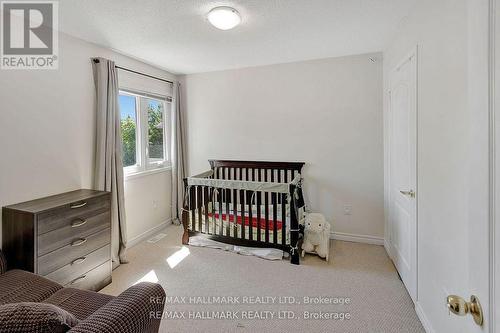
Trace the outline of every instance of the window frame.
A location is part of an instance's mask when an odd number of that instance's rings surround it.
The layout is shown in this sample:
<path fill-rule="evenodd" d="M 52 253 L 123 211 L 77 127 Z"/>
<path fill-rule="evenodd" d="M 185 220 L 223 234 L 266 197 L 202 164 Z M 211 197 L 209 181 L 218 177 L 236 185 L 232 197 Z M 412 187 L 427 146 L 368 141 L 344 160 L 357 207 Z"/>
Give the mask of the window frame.
<path fill-rule="evenodd" d="M 141 113 L 139 103 L 140 100 L 137 95 L 125 90 L 119 90 L 119 95 L 123 95 L 130 96 L 134 97 L 135 103 L 135 110 L 136 132 L 136 164 L 128 166 L 123 167 L 125 175 L 141 172 L 141 165 L 143 165 L 143 161 L 141 151 L 142 140 L 141 133 L 140 129 L 142 125 Z M 121 109 L 120 111 L 120 120 L 121 118 Z"/>
<path fill-rule="evenodd" d="M 136 110 L 136 164 L 131 166 L 124 167 L 124 174 L 126 177 L 138 174 L 167 169 L 171 167 L 170 151 L 171 137 L 170 139 L 172 98 L 167 96 L 163 96 L 125 88 L 121 88 L 118 95 L 126 95 L 135 97 Z M 148 105 L 150 100 L 161 102 L 163 106 L 163 112 L 162 116 L 163 122 L 163 160 L 157 160 L 150 163 L 149 154 L 149 138 Z"/>
<path fill-rule="evenodd" d="M 161 100 L 157 98 L 145 97 L 140 98 L 141 112 L 145 118 L 144 123 L 143 132 L 145 136 L 144 140 L 145 144 L 145 152 L 146 169 L 153 169 L 160 168 L 165 166 L 165 164 L 170 164 L 170 156 L 168 146 L 170 142 L 168 135 L 167 128 L 170 128 L 170 119 L 167 108 L 168 99 L 164 100 Z M 150 100 L 159 101 L 163 104 L 163 112 L 162 116 L 163 126 L 163 159 L 161 160 L 156 159 L 155 161 L 151 161 L 149 154 L 149 126 L 148 103 Z"/>

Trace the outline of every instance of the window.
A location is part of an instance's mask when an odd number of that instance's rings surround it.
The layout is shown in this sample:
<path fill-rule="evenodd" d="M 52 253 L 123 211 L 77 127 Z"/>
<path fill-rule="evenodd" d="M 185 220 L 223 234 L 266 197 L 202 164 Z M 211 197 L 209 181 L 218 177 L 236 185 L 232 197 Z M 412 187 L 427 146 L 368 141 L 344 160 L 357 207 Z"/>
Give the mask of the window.
<path fill-rule="evenodd" d="M 150 162 L 156 163 L 164 161 L 164 138 L 163 103 L 157 100 L 153 100 L 149 99 L 147 102 L 148 124 L 148 146 L 149 158 Z"/>
<path fill-rule="evenodd" d="M 133 166 L 137 164 L 137 121 L 136 98 L 130 95 L 124 95 L 120 94 L 119 98 L 121 117 L 121 128 L 123 155 L 123 163 L 124 167 Z"/>
<path fill-rule="evenodd" d="M 120 91 L 119 99 L 121 118 L 121 129 L 123 152 L 123 163 L 126 174 L 130 174 L 160 168 L 168 165 L 168 146 L 170 110 L 170 99 L 153 97 L 142 94 L 126 91 Z"/>

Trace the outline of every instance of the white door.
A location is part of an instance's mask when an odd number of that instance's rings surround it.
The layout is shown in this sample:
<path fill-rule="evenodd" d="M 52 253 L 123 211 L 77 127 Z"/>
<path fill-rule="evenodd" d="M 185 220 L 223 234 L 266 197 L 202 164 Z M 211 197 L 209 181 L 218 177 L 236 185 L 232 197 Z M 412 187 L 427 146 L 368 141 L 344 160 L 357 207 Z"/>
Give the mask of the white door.
<path fill-rule="evenodd" d="M 500 277 L 493 277 L 493 254 L 498 258 L 500 252 L 493 253 L 492 228 L 493 206 L 500 201 L 500 184 L 495 198 L 491 193 L 492 182 L 500 179 L 499 174 L 493 175 L 492 163 L 496 157 L 497 168 L 500 164 L 500 133 L 492 133 L 492 120 L 500 119 L 498 113 L 494 119 L 489 112 L 492 105 L 489 94 L 488 56 L 490 51 L 488 27 L 494 16 L 489 11 L 494 0 L 418 1 L 402 33 L 386 55 L 387 62 L 397 65 L 394 58 L 406 44 L 418 44 L 418 58 L 403 60 L 398 69 L 388 73 L 387 84 L 391 96 L 387 104 L 387 204 L 388 214 L 387 247 L 407 288 L 414 299 L 417 313 L 427 333 L 500 333 L 500 329 L 493 326 L 494 308 L 492 293 L 495 280 L 497 289 Z M 415 127 L 414 100 L 415 67 L 418 71 L 418 121 Z M 418 229 L 415 223 L 415 200 L 398 192 L 415 190 L 418 201 Z M 418 127 L 418 163 L 414 164 L 415 130 Z M 473 300 L 479 300 L 483 311 L 483 322 L 470 314 L 481 312 Z M 418 177 L 414 176 L 412 168 L 418 164 Z M 418 189 L 411 187 L 418 178 Z M 418 259 L 418 276 L 416 272 L 415 259 Z M 498 146 L 491 146 L 496 137 Z M 493 148 L 497 148 L 496 155 L 492 154 Z M 500 213 L 496 211 L 497 220 Z"/>
<path fill-rule="evenodd" d="M 416 73 L 416 59 L 417 55 L 415 50 L 405 57 L 398 67 L 391 72 L 389 80 L 390 88 L 390 134 L 389 138 L 390 146 L 389 192 L 390 250 L 394 263 L 412 299 L 416 302 L 417 290 L 417 204 L 416 146 L 417 142 Z"/>
<path fill-rule="evenodd" d="M 493 326 L 493 310 L 490 286 L 493 282 L 491 264 L 491 214 L 494 202 L 491 193 L 492 176 L 491 132 L 492 120 L 489 113 L 489 27 L 490 17 L 488 0 L 469 0 L 464 2 L 466 26 L 457 24 L 457 29 L 464 27 L 465 34 L 457 33 L 461 37 L 452 42 L 445 38 L 442 43 L 451 43 L 446 49 L 456 51 L 457 42 L 461 40 L 460 49 L 464 51 L 459 62 L 453 63 L 451 72 L 445 69 L 450 62 L 450 57 L 444 57 L 445 61 L 436 73 L 436 90 L 444 84 L 449 85 L 455 93 L 436 98 L 445 115 L 426 127 L 431 132 L 434 127 L 446 138 L 441 143 L 426 147 L 432 155 L 445 161 L 434 160 L 436 167 L 434 172 L 445 180 L 435 177 L 424 182 L 423 178 L 431 175 L 423 172 L 419 173 L 421 212 L 419 207 L 421 222 L 419 231 L 419 277 L 423 280 L 419 292 L 419 302 L 429 318 L 434 332 L 473 333 L 498 333 Z M 445 307 L 446 302 L 455 309 L 456 315 Z M 432 222 L 423 226 L 425 216 Z M 419 132 L 423 138 L 428 134 L 423 131 Z M 473 314 L 482 314 L 482 320 Z M 427 153 L 422 146 L 422 156 Z"/>

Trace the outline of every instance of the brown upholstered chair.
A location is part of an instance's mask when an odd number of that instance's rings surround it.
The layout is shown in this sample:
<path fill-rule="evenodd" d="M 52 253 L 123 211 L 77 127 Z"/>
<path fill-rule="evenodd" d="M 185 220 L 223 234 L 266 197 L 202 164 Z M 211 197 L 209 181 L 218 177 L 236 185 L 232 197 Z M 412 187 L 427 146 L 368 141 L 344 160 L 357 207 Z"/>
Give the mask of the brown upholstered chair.
<path fill-rule="evenodd" d="M 95 292 L 64 287 L 52 281 L 29 272 L 15 269 L 7 271 L 7 263 L 0 249 L 0 305 L 11 303 L 26 302 L 40 302 L 53 304 L 73 314 L 80 322 L 68 332 L 81 333 L 139 333 L 158 332 L 162 313 L 164 305 L 165 291 L 159 284 L 151 283 L 140 283 L 131 287 L 116 297 Z"/>

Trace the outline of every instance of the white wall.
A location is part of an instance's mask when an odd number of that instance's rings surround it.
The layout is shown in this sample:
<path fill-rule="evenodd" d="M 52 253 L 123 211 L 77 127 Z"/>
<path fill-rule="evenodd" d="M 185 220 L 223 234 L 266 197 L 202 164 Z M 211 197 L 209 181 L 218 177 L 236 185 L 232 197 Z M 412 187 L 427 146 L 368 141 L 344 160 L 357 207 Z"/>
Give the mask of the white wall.
<path fill-rule="evenodd" d="M 0 71 L 0 206 L 6 205 L 80 188 L 92 188 L 95 126 L 94 105 L 94 86 L 90 58 L 100 56 L 114 60 L 120 65 L 166 78 L 174 79 L 173 75 L 107 49 L 61 34 L 60 39 L 60 61 L 58 70 L 20 70 Z M 170 196 L 167 189 L 170 179 L 169 171 L 163 173 L 136 179 L 126 183 L 126 212 L 128 216 L 128 238 L 132 239 L 153 226 L 169 219 Z M 166 94 L 168 85 L 136 75 L 121 73 L 119 78 L 121 85 L 132 88 Z M 158 201 L 158 208 L 153 212 L 152 196 Z"/>
<path fill-rule="evenodd" d="M 307 200 L 312 210 L 324 213 L 333 222 L 334 232 L 383 237 L 383 163 L 382 72 L 381 53 L 258 67 L 191 75 L 182 78 L 187 113 L 189 174 L 194 174 L 209 168 L 207 158 L 222 159 L 294 161 L 303 161 L 307 163 L 304 171 Z M 343 205 L 352 205 L 352 215 L 343 215 Z M 376 57 L 379 61 L 372 63 L 369 57 Z"/>
<path fill-rule="evenodd" d="M 127 178 L 125 181 L 125 199 L 127 218 L 127 230 L 129 245 L 133 245 L 144 238 L 140 236 L 147 236 L 150 232 L 162 227 L 167 223 L 171 223 L 171 170 L 161 172 L 155 173 L 143 176 Z"/>
<path fill-rule="evenodd" d="M 394 40 L 384 53 L 384 81 L 387 89 L 389 73 L 408 53 L 411 49 L 418 45 L 418 184 L 417 188 L 418 208 L 418 295 L 417 310 L 428 332 L 476 332 L 472 319 L 449 316 L 445 302 L 448 294 L 456 294 L 468 299 L 472 293 L 480 296 L 483 309 L 487 311 L 488 291 L 487 256 L 488 186 L 488 112 L 482 101 L 487 90 L 483 78 L 487 61 L 484 57 L 487 34 L 477 29 L 487 21 L 487 15 L 481 15 L 479 8 L 488 1 L 478 0 L 426 0 L 418 2 L 401 27 Z M 383 108 L 388 112 L 387 93 Z"/>

